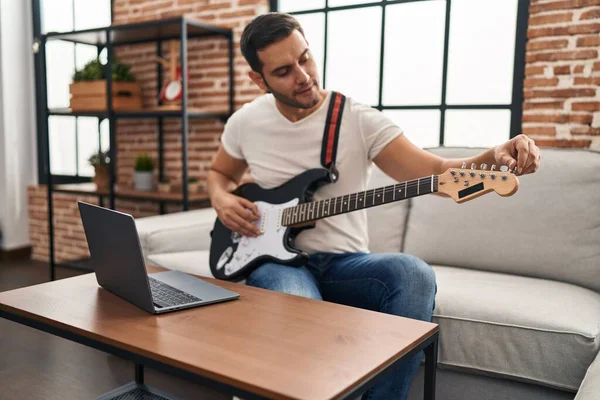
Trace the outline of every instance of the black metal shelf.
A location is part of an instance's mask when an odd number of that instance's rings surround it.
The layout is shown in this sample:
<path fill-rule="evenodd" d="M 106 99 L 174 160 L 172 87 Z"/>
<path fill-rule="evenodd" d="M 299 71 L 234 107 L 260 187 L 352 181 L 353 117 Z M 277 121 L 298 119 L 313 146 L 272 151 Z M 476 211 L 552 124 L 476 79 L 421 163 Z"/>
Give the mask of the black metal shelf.
<path fill-rule="evenodd" d="M 116 119 L 151 118 L 159 118 L 163 117 L 168 118 L 179 118 L 184 117 L 184 112 L 181 110 L 152 110 L 140 109 L 142 110 L 118 111 L 113 111 L 112 115 Z M 55 116 L 80 116 L 104 118 L 110 118 L 111 116 L 107 111 L 74 111 L 67 108 L 61 109 L 52 109 L 48 110 L 48 115 Z M 228 113 L 224 113 L 204 112 L 198 109 L 191 108 L 186 111 L 187 116 L 194 119 L 218 119 L 225 120 L 229 118 L 230 114 Z"/>
<path fill-rule="evenodd" d="M 156 21 L 151 21 L 132 24 L 114 25 L 98 28 L 66 32 L 53 32 L 43 35 L 46 40 L 62 40 L 77 43 L 98 46 L 106 46 L 108 41 L 112 46 L 116 46 L 145 43 L 168 40 L 180 39 L 181 25 L 187 25 L 188 38 L 196 38 L 212 36 L 223 36 L 227 38 L 232 37 L 232 30 L 230 29 L 213 26 L 191 19 L 184 17 Z"/>
<path fill-rule="evenodd" d="M 108 200 L 108 208 L 115 209 L 115 198 L 159 203 L 161 215 L 165 212 L 165 204 L 181 204 L 184 210 L 188 210 L 191 204 L 209 206 L 210 202 L 207 195 L 190 193 L 188 186 L 188 132 L 190 119 L 218 119 L 225 122 L 234 111 L 234 66 L 233 35 L 231 29 L 213 26 L 185 17 L 129 24 L 116 25 L 77 31 L 41 34 L 39 27 L 34 29 L 40 50 L 36 53 L 36 76 L 38 124 L 40 143 L 40 151 L 44 152 L 43 174 L 47 185 L 48 220 L 50 248 L 50 269 L 51 281 L 55 278 L 55 265 L 53 207 L 53 192 L 77 195 L 97 196 L 101 207 Z M 162 42 L 170 40 L 180 40 L 180 58 L 182 82 L 182 94 L 180 106 L 174 107 L 160 104 L 156 107 L 133 110 L 113 110 L 112 105 L 112 67 L 114 48 L 117 46 L 155 42 L 156 48 L 156 57 L 162 56 Z M 141 192 L 121 187 L 117 184 L 115 162 L 118 158 L 116 135 L 116 120 L 128 118 L 134 119 L 149 118 L 156 118 L 158 150 L 158 179 L 164 178 L 164 124 L 166 118 L 181 118 L 181 153 L 182 161 L 181 192 L 175 193 Z M 50 151 L 48 119 L 51 116 L 95 117 L 109 120 L 110 156 L 111 161 L 109 168 L 110 190 L 97 191 L 92 183 L 82 183 L 82 178 L 74 179 L 72 183 L 50 173 Z M 57 40 L 92 45 L 98 47 L 98 54 L 104 47 L 107 52 L 107 62 L 104 66 L 106 79 L 106 110 L 76 111 L 69 109 L 49 109 L 47 102 L 46 43 Z M 227 112 L 212 112 L 190 106 L 188 96 L 188 39 L 210 37 L 216 36 L 226 38 L 229 69 L 229 103 Z M 156 69 L 157 83 L 156 87 L 160 92 L 163 69 L 161 64 L 157 63 Z M 74 264 L 86 269 L 84 261 L 75 261 Z"/>
<path fill-rule="evenodd" d="M 114 190 L 114 198 L 130 200 L 139 200 L 163 203 L 180 203 L 184 200 L 182 192 L 174 192 L 164 193 L 156 191 L 141 191 L 130 188 L 117 186 Z M 53 185 L 52 190 L 55 193 L 61 193 L 77 195 L 96 196 L 103 198 L 110 196 L 110 190 L 97 190 L 96 185 L 90 181 L 86 183 L 81 183 Z M 206 205 L 210 204 L 210 200 L 207 193 L 188 193 L 188 204 L 199 204 Z"/>

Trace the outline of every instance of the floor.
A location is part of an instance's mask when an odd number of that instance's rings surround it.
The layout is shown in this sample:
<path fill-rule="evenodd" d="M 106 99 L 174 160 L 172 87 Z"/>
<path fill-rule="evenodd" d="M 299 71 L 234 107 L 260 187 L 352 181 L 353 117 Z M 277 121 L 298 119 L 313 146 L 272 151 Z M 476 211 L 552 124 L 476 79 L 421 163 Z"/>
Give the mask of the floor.
<path fill-rule="evenodd" d="M 63 400 L 94 399 L 106 392 L 134 380 L 134 365 L 130 362 L 88 347 L 0 318 L 0 400 Z M 42 283 L 49 280 L 49 267 L 47 263 L 32 261 L 0 262 L 0 292 Z M 231 396 L 225 396 L 200 386 L 150 369 L 145 369 L 145 383 L 171 394 L 180 399 L 231 400 Z M 79 275 L 86 272 L 57 267 L 56 280 Z"/>

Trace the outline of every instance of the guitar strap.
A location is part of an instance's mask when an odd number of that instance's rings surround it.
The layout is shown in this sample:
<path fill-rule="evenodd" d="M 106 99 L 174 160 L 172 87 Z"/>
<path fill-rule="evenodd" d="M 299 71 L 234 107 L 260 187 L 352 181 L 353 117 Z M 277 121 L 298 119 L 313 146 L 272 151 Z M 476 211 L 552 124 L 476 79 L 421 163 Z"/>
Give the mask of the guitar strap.
<path fill-rule="evenodd" d="M 322 166 L 329 171 L 329 176 L 332 183 L 338 180 L 339 173 L 335 165 L 337 150 L 340 129 L 342 120 L 342 116 L 345 103 L 346 97 L 340 93 L 332 91 L 322 142 L 321 161 Z"/>

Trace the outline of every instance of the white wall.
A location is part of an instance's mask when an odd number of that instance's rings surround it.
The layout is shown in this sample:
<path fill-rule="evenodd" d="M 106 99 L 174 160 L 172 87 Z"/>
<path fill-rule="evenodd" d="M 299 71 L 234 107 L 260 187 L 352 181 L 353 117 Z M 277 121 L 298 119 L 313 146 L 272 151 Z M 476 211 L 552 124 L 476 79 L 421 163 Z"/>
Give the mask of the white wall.
<path fill-rule="evenodd" d="M 5 251 L 29 245 L 27 185 L 37 184 L 37 166 L 35 89 L 32 47 L 33 38 L 31 0 L 0 0 L 0 225 L 3 235 L 1 246 Z"/>

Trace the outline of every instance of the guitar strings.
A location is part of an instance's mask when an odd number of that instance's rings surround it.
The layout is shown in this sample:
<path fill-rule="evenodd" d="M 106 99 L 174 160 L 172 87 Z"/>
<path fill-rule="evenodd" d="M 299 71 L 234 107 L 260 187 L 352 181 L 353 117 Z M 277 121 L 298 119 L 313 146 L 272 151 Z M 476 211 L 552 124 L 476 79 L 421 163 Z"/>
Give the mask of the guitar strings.
<path fill-rule="evenodd" d="M 300 221 L 310 220 L 316 218 L 310 218 L 306 219 L 309 213 L 313 213 L 326 206 L 329 210 L 333 203 L 336 209 L 339 204 L 341 210 L 344 202 L 357 202 L 357 197 L 361 197 L 359 200 L 371 198 L 376 195 L 381 195 L 392 194 L 405 188 L 408 192 L 408 188 L 412 189 L 423 186 L 429 189 L 431 185 L 431 177 L 427 177 L 418 180 L 414 180 L 401 183 L 350 194 L 340 196 L 333 198 L 314 201 L 300 204 L 296 206 L 288 207 L 283 210 L 283 215 L 294 213 L 298 216 L 298 212 L 302 212 L 300 207 L 304 207 L 306 212 L 303 218 L 298 218 Z M 438 183 L 437 176 L 432 179 L 434 184 Z"/>

